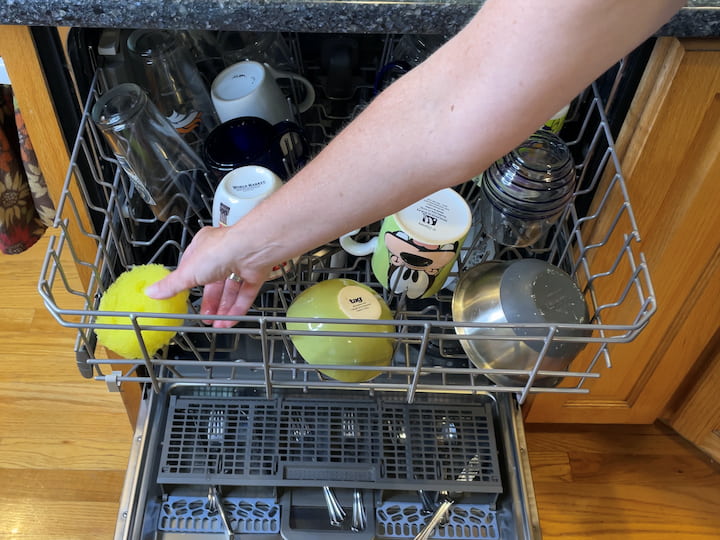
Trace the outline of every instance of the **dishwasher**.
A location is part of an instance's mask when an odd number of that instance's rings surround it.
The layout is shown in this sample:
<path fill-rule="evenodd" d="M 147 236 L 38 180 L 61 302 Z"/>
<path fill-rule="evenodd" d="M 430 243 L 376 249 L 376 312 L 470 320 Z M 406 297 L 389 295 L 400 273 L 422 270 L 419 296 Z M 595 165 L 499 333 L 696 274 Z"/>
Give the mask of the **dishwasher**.
<path fill-rule="evenodd" d="M 102 50 L 103 31 L 74 28 L 79 44 L 73 68 L 77 86 L 86 99 L 56 222 L 39 281 L 39 292 L 58 323 L 77 332 L 76 352 L 79 371 L 116 391 L 126 385 L 141 385 L 140 407 L 118 514 L 116 538 L 147 540 L 238 538 L 259 540 L 327 538 L 410 539 L 417 536 L 442 503 L 449 508 L 426 538 L 483 539 L 536 539 L 541 535 L 523 429 L 522 405 L 537 392 L 588 392 L 587 383 L 611 366 L 610 345 L 630 341 L 642 331 L 657 307 L 613 139 L 608 111 L 628 74 L 626 58 L 572 101 L 561 135 L 573 152 L 579 181 L 570 205 L 543 240 L 529 248 L 508 248 L 473 237 L 463 247 L 455 275 L 486 259 L 538 258 L 554 263 L 574 277 L 586 297 L 591 317 L 585 328 L 583 353 L 566 371 L 546 372 L 538 362 L 532 369 L 511 371 L 517 384 L 496 384 L 486 377 L 494 370 L 474 367 L 462 350 L 451 312 L 452 289 L 448 288 L 421 302 L 387 292 L 374 278 L 367 256 L 347 256 L 334 241 L 298 258 L 293 271 L 264 285 L 250 312 L 229 329 L 207 327 L 198 312 L 202 290 L 191 290 L 188 312 L 170 326 L 152 320 L 161 314 L 120 314 L 137 337 L 146 328 L 176 331 L 171 343 L 155 354 L 119 360 L 96 343 L 98 303 L 104 291 L 125 270 L 137 264 L 158 263 L 173 267 L 199 226 L 211 224 L 209 214 L 159 222 L 138 200 L 131 183 L 90 119 L 90 109 L 111 80 L 116 67 Z M 331 380 L 303 361 L 292 344 L 286 309 L 303 290 L 330 277 L 346 277 L 373 287 L 392 307 L 394 352 L 391 365 L 371 381 L 354 383 Z M 300 120 L 315 154 L 391 80 L 404 72 L 395 61 L 402 34 L 281 34 L 296 70 L 314 84 L 316 101 Z M 455 188 L 472 205 L 477 197 L 477 184 L 471 180 Z M 90 238 L 97 251 L 87 256 L 73 244 L 78 237 Z M 544 327 L 544 347 L 558 339 L 554 327 Z M 563 379 L 557 387 L 537 383 L 544 374 Z M 361 233 L 371 236 L 378 230 L 374 223 Z"/>

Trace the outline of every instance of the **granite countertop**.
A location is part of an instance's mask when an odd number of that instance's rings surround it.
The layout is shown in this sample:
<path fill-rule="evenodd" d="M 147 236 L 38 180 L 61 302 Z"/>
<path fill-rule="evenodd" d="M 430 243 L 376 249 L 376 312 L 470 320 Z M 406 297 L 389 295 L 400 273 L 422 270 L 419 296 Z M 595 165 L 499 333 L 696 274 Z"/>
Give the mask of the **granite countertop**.
<path fill-rule="evenodd" d="M 107 27 L 132 28 L 147 27 L 181 29 L 186 28 L 268 30 L 307 32 L 452 33 L 464 25 L 485 0 L 392 0 L 376 1 L 354 0 L 5 0 L 0 6 L 0 21 L 5 24 L 52 26 Z M 720 0 L 689 0 L 687 6 L 657 33 L 681 37 L 720 37 Z"/>

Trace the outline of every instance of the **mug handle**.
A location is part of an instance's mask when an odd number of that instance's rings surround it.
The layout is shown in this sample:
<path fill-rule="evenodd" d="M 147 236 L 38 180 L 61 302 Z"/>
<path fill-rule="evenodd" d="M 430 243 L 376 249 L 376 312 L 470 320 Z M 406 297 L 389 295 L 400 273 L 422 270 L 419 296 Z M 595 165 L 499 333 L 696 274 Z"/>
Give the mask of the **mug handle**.
<path fill-rule="evenodd" d="M 368 255 L 374 252 L 378 243 L 378 237 L 376 236 L 365 242 L 358 242 L 350 237 L 358 233 L 361 229 L 356 229 L 340 237 L 339 240 L 341 247 L 351 255 L 360 256 Z"/>
<path fill-rule="evenodd" d="M 284 121 L 273 126 L 276 139 L 280 147 L 282 155 L 286 158 L 290 156 L 296 166 L 304 165 L 307 158 L 310 152 L 310 145 L 302 128 L 293 122 Z"/>
<path fill-rule="evenodd" d="M 276 79 L 281 79 L 285 78 L 300 82 L 306 88 L 305 98 L 301 103 L 296 104 L 299 112 L 302 113 L 308 110 L 313 105 L 316 96 L 315 91 L 311 83 L 305 78 L 300 75 L 291 72 L 275 70 L 272 66 L 265 64 L 265 66 L 273 77 Z"/>

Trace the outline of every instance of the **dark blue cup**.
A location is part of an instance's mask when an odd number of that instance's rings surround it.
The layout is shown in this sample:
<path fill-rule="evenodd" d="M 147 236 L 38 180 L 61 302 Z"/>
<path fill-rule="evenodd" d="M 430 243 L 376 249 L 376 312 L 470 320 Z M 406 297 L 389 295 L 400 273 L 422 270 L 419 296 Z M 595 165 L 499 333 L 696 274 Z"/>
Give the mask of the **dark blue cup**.
<path fill-rule="evenodd" d="M 226 121 L 214 129 L 205 140 L 203 151 L 203 159 L 218 181 L 229 172 L 239 167 L 249 165 L 259 165 L 271 170 L 285 181 L 305 163 L 309 155 L 309 145 L 301 127 L 291 122 L 282 122 L 274 126 L 262 119 L 255 117 L 241 117 Z"/>

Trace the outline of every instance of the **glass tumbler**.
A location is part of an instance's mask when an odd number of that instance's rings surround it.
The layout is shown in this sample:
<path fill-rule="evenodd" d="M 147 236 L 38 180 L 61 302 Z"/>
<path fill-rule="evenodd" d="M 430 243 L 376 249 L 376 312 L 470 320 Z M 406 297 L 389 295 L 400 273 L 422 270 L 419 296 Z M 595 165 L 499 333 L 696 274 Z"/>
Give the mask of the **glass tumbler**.
<path fill-rule="evenodd" d="M 189 51 L 172 32 L 161 30 L 148 30 L 144 29 L 131 32 L 127 44 L 133 64 L 137 84 L 148 91 L 151 100 L 185 140 L 198 151 L 210 131 L 219 124 L 206 84 Z"/>
<path fill-rule="evenodd" d="M 284 71 L 298 71 L 299 67 L 291 52 L 291 48 L 281 33 L 275 32 L 225 31 L 220 31 L 218 35 L 218 41 L 226 67 L 245 60 L 251 60 L 268 64 L 276 69 Z"/>
<path fill-rule="evenodd" d="M 195 151 L 182 139 L 171 124 L 159 111 L 140 87 L 133 83 L 124 83 L 115 87 L 101 96 L 92 109 L 92 120 L 103 134 L 113 153 L 143 199 L 147 203 L 158 220 L 166 221 L 173 216 L 187 217 L 188 210 L 202 217 L 209 206 L 204 201 L 213 195 L 205 164 Z"/>
<path fill-rule="evenodd" d="M 177 38 L 181 45 L 188 51 L 203 79 L 206 87 L 210 88 L 213 80 L 225 67 L 222 58 L 221 49 L 214 32 L 203 30 L 185 30 L 176 32 Z"/>
<path fill-rule="evenodd" d="M 393 49 L 392 57 L 394 61 L 401 61 L 407 63 L 411 69 L 421 63 L 443 44 L 448 38 L 443 35 L 422 35 L 406 34 L 402 36 Z"/>
<path fill-rule="evenodd" d="M 537 242 L 562 215 L 568 203 L 572 200 L 576 187 L 575 165 L 568 147 L 558 136 L 548 130 L 538 130 L 514 150 L 491 165 L 480 177 L 480 195 L 477 202 L 475 219 L 482 223 L 484 232 L 502 245 L 517 247 L 527 247 Z"/>
<path fill-rule="evenodd" d="M 519 211 L 509 207 L 501 202 L 483 186 L 479 196 L 475 216 L 479 216 L 479 221 L 482 225 L 482 230 L 499 244 L 514 247 L 528 247 L 538 242 L 551 227 L 562 216 L 562 209 L 547 213 Z"/>

